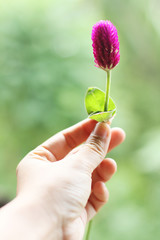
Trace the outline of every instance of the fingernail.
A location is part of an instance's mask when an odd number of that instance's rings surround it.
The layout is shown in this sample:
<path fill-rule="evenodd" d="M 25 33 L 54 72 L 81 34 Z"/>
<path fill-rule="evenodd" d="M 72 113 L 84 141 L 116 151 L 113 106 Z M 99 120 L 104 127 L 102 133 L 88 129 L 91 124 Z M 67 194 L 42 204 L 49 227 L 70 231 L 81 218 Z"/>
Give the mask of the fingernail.
<path fill-rule="evenodd" d="M 97 124 L 93 132 L 93 134 L 98 136 L 102 138 L 107 138 L 105 137 L 109 136 L 110 132 L 110 128 L 108 124 L 104 123 L 97 123 Z"/>

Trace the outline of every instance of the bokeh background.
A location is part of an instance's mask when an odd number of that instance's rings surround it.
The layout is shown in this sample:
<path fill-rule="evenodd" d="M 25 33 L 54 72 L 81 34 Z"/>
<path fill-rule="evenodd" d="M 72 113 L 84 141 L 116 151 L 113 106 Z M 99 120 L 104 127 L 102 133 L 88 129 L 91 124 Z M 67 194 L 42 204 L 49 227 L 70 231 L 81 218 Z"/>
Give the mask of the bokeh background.
<path fill-rule="evenodd" d="M 94 221 L 91 236 L 91 240 L 132 240 L 139 239 L 143 240 L 160 239 L 160 124 L 159 104 L 160 86 L 160 17 L 159 13 L 160 2 L 155 0 L 69 0 L 0 0 L 0 198 L 12 199 L 16 192 L 16 184 L 15 167 L 24 155 L 53 134 L 87 117 L 84 105 L 84 97 L 88 87 L 93 86 L 105 89 L 105 72 L 94 67 L 94 63 L 91 44 L 91 31 L 93 24 L 102 19 L 110 19 L 117 28 L 119 35 L 121 59 L 119 64 L 112 72 L 111 95 L 117 103 L 118 112 L 111 126 L 123 127 L 127 134 L 126 141 L 109 155 L 117 161 L 118 170 L 112 181 L 107 184 L 110 192 L 110 201 L 97 216 Z"/>

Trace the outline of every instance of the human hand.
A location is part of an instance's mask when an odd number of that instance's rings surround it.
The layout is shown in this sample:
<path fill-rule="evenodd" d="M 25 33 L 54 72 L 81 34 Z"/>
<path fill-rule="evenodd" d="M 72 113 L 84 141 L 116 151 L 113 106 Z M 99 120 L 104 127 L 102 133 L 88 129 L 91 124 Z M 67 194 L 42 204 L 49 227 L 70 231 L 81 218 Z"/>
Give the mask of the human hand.
<path fill-rule="evenodd" d="M 116 164 L 114 160 L 105 158 L 106 153 L 121 143 L 125 137 L 124 131 L 119 128 L 110 129 L 109 125 L 102 123 L 97 123 L 93 120 L 85 120 L 55 135 L 27 155 L 20 163 L 17 168 L 17 198 L 22 201 L 34 202 L 36 207 L 30 208 L 29 209 L 37 222 L 31 224 L 35 225 L 35 232 L 39 219 L 45 219 L 43 226 L 47 231 L 44 240 L 53 239 L 78 240 L 82 239 L 87 221 L 89 221 L 108 200 L 108 192 L 105 186 L 104 182 L 108 181 L 116 170 Z M 38 218 L 35 217 L 38 211 Z M 84 145 L 79 145 L 85 141 Z"/>

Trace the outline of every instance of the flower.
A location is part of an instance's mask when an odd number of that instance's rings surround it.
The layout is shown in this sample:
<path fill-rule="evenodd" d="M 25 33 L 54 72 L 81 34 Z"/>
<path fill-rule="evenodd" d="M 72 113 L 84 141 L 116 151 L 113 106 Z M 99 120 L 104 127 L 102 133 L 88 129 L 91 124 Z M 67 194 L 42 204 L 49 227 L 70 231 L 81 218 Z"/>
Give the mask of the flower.
<path fill-rule="evenodd" d="M 120 60 L 119 45 L 117 29 L 116 28 L 110 21 L 106 20 L 102 20 L 98 22 L 93 26 L 92 31 L 91 37 L 92 41 L 93 52 L 95 60 L 96 66 L 106 71 L 113 69 L 119 62 Z"/>

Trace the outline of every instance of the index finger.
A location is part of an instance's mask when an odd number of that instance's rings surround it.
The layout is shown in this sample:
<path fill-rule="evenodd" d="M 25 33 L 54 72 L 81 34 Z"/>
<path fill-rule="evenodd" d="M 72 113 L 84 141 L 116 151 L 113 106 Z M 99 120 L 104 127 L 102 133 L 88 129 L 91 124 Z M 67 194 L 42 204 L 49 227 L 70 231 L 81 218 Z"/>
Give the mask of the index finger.
<path fill-rule="evenodd" d="M 42 144 L 41 146 L 45 148 L 50 152 L 52 153 L 55 158 L 55 160 L 59 160 L 65 157 L 72 149 L 76 147 L 82 143 L 87 139 L 94 128 L 97 122 L 97 121 L 89 119 L 87 119 L 78 123 L 71 127 L 60 132 L 53 136 Z"/>

